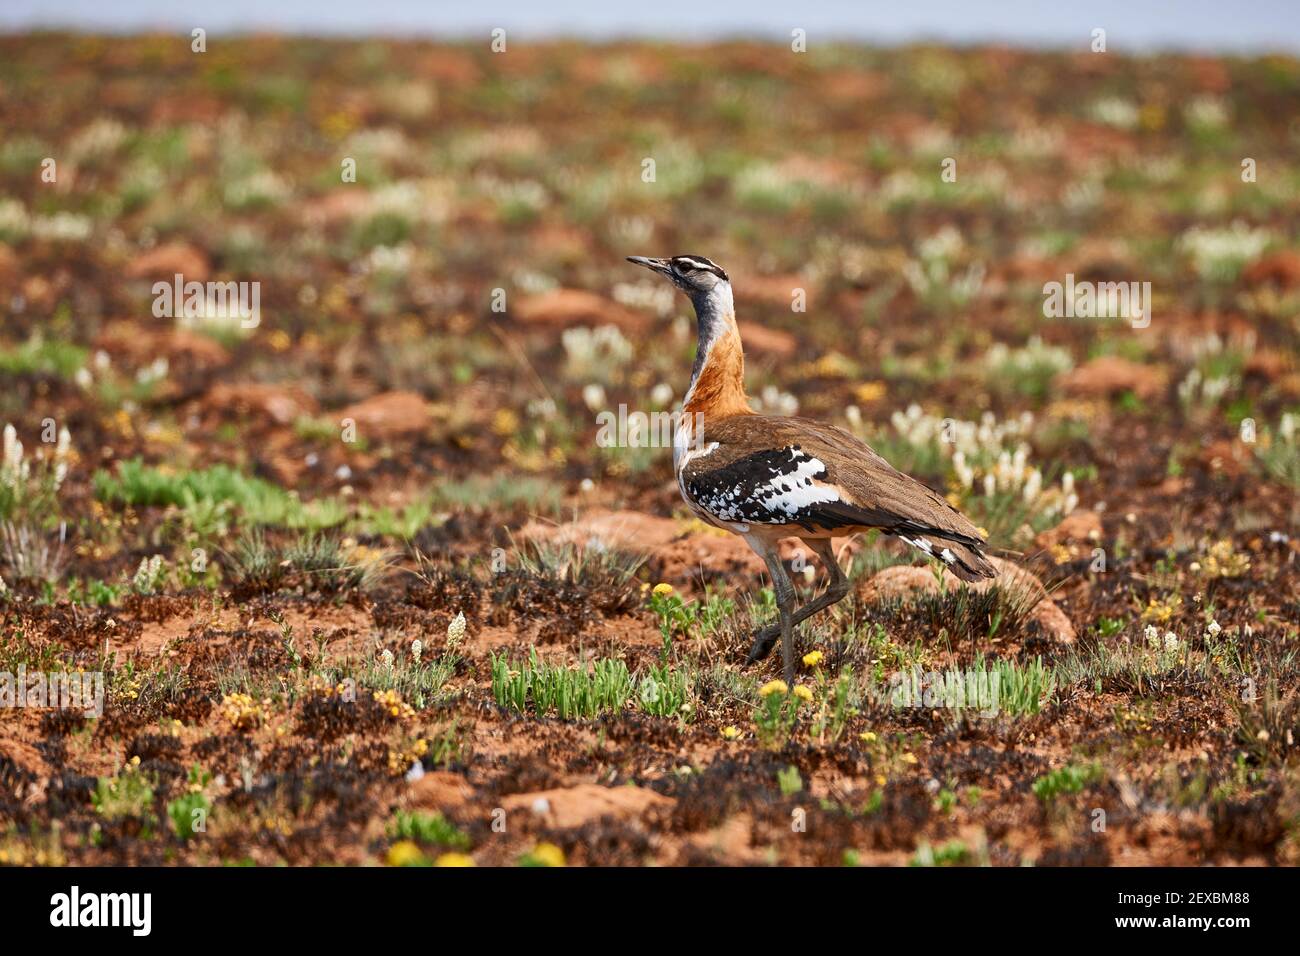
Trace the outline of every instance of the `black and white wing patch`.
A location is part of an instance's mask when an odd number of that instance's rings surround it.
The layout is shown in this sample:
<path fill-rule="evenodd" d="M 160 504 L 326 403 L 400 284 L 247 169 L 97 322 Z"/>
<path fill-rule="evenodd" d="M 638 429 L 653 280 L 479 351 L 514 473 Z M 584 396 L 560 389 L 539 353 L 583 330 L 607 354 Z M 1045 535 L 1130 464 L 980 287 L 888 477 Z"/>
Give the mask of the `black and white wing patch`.
<path fill-rule="evenodd" d="M 703 455 L 695 467 L 686 469 L 682 475 L 682 486 L 689 500 L 711 515 L 725 522 L 775 525 L 798 524 L 810 530 L 819 524 L 815 516 L 819 506 L 841 501 L 839 489 L 827 482 L 827 467 L 821 460 L 793 445 L 780 449 L 764 450 L 714 469 L 708 469 Z"/>
<path fill-rule="evenodd" d="M 855 502 L 820 458 L 793 444 L 777 449 L 762 450 L 711 468 L 709 456 L 718 450 L 716 442 L 699 452 L 686 454 L 678 480 L 688 501 L 699 511 L 723 523 L 738 525 L 797 526 L 808 532 L 831 533 L 839 529 L 877 528 L 940 560 L 961 579 L 971 581 L 992 577 L 996 572 L 983 555 L 984 541 L 971 533 L 937 526 L 923 514 L 919 518 L 907 515 L 936 497 L 932 491 L 900 475 L 897 480 L 917 486 L 915 507 L 886 508 L 876 504 Z"/>

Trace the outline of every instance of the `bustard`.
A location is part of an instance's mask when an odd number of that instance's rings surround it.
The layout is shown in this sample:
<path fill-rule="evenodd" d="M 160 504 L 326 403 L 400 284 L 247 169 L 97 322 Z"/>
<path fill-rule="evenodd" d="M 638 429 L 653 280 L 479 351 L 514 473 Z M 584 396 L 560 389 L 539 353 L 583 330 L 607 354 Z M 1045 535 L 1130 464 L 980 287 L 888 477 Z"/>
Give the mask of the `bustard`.
<path fill-rule="evenodd" d="M 794 681 L 793 627 L 846 597 L 850 582 L 836 560 L 830 538 L 877 528 L 944 562 L 960 579 L 971 581 L 994 576 L 994 569 L 981 552 L 987 544 L 977 529 L 938 493 L 898 471 L 862 441 L 842 429 L 809 418 L 760 415 L 751 410 L 743 382 L 743 354 L 729 277 L 723 269 L 703 256 L 681 255 L 670 258 L 627 257 L 629 261 L 663 275 L 690 298 L 697 314 L 698 350 L 674 436 L 674 469 L 681 494 L 694 513 L 708 523 L 740 535 L 763 560 L 773 581 L 780 622 L 756 632 L 748 657 L 750 663 L 766 657 L 780 636 L 786 682 Z M 826 591 L 796 610 L 795 592 L 778 553 L 777 542 L 784 537 L 800 537 L 823 562 L 831 578 Z"/>

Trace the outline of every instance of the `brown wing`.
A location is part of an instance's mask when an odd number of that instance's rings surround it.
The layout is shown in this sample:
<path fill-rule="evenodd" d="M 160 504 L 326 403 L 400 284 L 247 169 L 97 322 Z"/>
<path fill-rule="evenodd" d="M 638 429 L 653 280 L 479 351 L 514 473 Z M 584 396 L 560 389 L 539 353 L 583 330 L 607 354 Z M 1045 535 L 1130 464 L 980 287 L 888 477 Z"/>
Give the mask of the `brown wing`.
<path fill-rule="evenodd" d="M 879 528 L 946 562 L 959 576 L 970 579 L 991 576 L 995 571 L 980 553 L 986 544 L 978 530 L 938 493 L 898 471 L 862 441 L 843 430 L 812 419 L 745 415 L 705 422 L 698 451 L 687 462 L 681 473 L 682 490 L 700 507 L 724 521 L 791 526 L 813 534 Z"/>

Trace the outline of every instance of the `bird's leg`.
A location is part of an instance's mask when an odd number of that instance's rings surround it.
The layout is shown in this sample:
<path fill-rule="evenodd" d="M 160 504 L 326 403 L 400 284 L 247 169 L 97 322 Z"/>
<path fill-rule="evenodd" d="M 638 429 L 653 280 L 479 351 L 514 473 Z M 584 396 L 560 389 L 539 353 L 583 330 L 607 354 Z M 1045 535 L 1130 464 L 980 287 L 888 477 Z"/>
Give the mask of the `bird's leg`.
<path fill-rule="evenodd" d="M 831 577 L 829 584 L 823 593 L 796 611 L 791 623 L 796 626 L 803 621 L 840 601 L 848 594 L 850 582 L 836 559 L 830 539 L 804 540 L 818 555 Z M 751 663 L 766 657 L 782 632 L 778 623 L 763 628 L 756 632 L 747 660 Z"/>
<path fill-rule="evenodd" d="M 780 632 L 782 644 L 784 675 L 787 684 L 792 684 L 794 676 L 794 651 L 793 620 L 796 595 L 776 548 L 772 548 L 765 556 L 768 569 L 773 581 L 780 618 Z"/>

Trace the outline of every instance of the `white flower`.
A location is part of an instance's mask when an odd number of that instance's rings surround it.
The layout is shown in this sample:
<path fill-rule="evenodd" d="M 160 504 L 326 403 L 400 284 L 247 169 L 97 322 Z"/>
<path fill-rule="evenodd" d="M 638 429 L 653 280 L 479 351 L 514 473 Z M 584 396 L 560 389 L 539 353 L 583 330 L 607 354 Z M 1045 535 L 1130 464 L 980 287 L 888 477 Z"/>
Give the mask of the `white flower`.
<path fill-rule="evenodd" d="M 1164 649 L 1168 652 L 1175 652 L 1179 650 L 1180 646 L 1177 636 L 1172 631 L 1167 631 L 1164 636 Z"/>
<path fill-rule="evenodd" d="M 6 471 L 17 471 L 22 461 L 23 455 L 22 443 L 18 440 L 16 430 L 12 424 L 6 424 L 3 433 L 3 460 L 0 464 Z"/>
<path fill-rule="evenodd" d="M 391 650 L 384 649 L 381 654 L 381 659 L 385 667 L 392 668 L 394 664 L 394 656 Z"/>
<path fill-rule="evenodd" d="M 1036 467 L 1030 473 L 1028 478 L 1024 484 L 1022 494 L 1026 503 L 1031 504 L 1037 499 L 1042 489 L 1042 478 L 1041 473 Z"/>
<path fill-rule="evenodd" d="M 416 638 L 411 645 L 411 654 L 416 663 L 419 663 L 422 654 L 423 646 L 422 641 Z"/>
<path fill-rule="evenodd" d="M 583 400 L 588 408 L 594 411 L 604 408 L 606 404 L 606 394 L 604 389 L 599 383 L 590 383 L 583 388 L 582 393 Z"/>
<path fill-rule="evenodd" d="M 974 469 L 968 464 L 965 453 L 959 449 L 954 454 L 952 460 L 953 470 L 964 488 L 970 489 L 973 485 L 975 477 Z"/>
<path fill-rule="evenodd" d="M 1207 626 L 1206 631 L 1209 636 L 1213 637 L 1218 635 L 1222 630 L 1221 625 L 1218 624 L 1217 620 L 1212 619 Z"/>
<path fill-rule="evenodd" d="M 466 621 L 463 612 L 458 612 L 457 616 L 448 625 L 446 634 L 448 646 L 453 648 L 457 646 L 463 638 L 466 632 Z"/>
<path fill-rule="evenodd" d="M 1153 625 L 1148 625 L 1144 631 L 1144 635 L 1149 644 L 1153 646 L 1158 645 L 1159 636 L 1158 629 Z"/>

